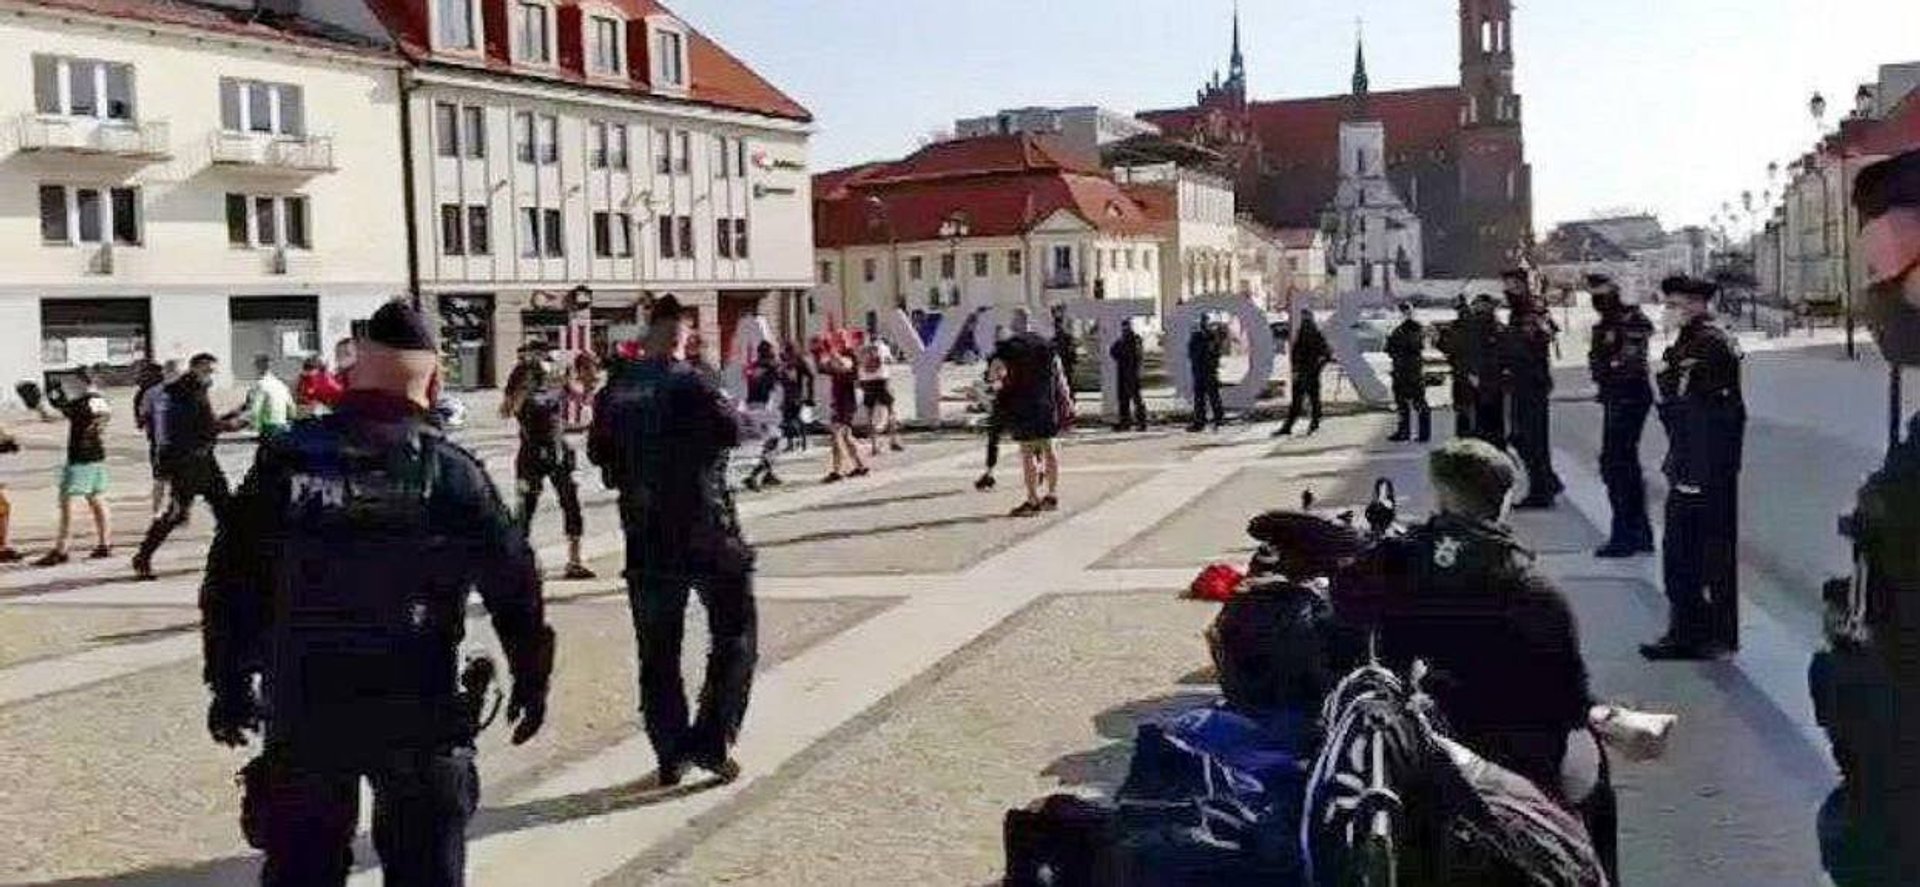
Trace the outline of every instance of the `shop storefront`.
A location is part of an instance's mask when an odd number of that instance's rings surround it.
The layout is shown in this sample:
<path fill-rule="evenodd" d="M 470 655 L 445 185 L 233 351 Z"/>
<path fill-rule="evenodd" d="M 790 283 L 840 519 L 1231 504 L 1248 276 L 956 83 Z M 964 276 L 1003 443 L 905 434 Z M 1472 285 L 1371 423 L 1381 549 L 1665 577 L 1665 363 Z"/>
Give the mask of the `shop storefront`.
<path fill-rule="evenodd" d="M 495 384 L 494 368 L 495 300 L 491 294 L 443 295 L 437 298 L 441 324 L 441 345 L 443 356 L 443 383 L 449 390 L 470 390 L 490 388 Z"/>
<path fill-rule="evenodd" d="M 255 359 L 264 355 L 272 361 L 273 371 L 282 379 L 296 378 L 306 358 L 320 353 L 318 298 L 313 296 L 236 297 L 229 301 L 229 316 L 231 325 L 232 359 L 231 373 L 237 381 L 248 382 L 256 378 Z"/>
<path fill-rule="evenodd" d="M 151 305 L 147 298 L 43 299 L 40 304 L 41 326 L 41 362 L 48 380 L 81 367 L 104 369 L 102 381 L 109 385 L 133 385 L 136 366 L 150 355 L 152 332 Z"/>

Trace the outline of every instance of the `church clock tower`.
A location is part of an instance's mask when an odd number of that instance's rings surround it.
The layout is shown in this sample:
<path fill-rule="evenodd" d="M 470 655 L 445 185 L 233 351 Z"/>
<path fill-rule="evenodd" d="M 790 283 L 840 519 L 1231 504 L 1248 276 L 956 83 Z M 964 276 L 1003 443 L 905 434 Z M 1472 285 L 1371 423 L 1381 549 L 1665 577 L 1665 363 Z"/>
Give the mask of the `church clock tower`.
<path fill-rule="evenodd" d="M 1514 87 L 1513 0 L 1460 0 L 1461 94 L 1459 151 L 1460 219 L 1445 239 L 1449 263 L 1462 276 L 1489 277 L 1522 262 L 1532 241 L 1530 169 L 1525 160 L 1521 100 Z"/>

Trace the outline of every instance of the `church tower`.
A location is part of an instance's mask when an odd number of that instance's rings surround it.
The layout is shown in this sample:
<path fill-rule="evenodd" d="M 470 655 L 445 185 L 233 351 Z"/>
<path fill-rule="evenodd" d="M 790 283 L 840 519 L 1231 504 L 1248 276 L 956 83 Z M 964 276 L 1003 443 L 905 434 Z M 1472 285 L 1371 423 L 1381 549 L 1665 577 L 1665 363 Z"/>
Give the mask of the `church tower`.
<path fill-rule="evenodd" d="M 1459 174 L 1460 218 L 1441 235 L 1443 262 L 1454 275 L 1487 278 L 1522 263 L 1532 242 L 1531 177 L 1524 150 L 1521 99 L 1514 87 L 1513 0 L 1460 0 L 1461 96 L 1459 142 L 1456 155 Z"/>

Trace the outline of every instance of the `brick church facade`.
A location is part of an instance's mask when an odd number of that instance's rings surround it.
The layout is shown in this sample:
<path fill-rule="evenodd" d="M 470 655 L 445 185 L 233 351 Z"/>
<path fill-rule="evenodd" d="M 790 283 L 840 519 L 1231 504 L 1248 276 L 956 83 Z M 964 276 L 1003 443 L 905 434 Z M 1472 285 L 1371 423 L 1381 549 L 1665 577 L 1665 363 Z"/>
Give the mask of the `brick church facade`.
<path fill-rule="evenodd" d="M 1385 128 L 1387 173 L 1396 191 L 1422 221 L 1426 276 L 1434 278 L 1485 278 L 1522 262 L 1532 241 L 1531 173 L 1524 154 L 1522 102 L 1513 85 L 1512 0 L 1460 0 L 1460 84 L 1383 92 L 1369 91 L 1363 55 L 1356 56 L 1353 91 L 1349 95 L 1281 101 L 1249 101 L 1237 17 L 1227 78 L 1215 74 L 1192 107 L 1139 114 L 1172 137 L 1194 141 L 1225 155 L 1242 210 L 1274 228 L 1325 228 L 1340 180 L 1340 128 L 1343 121 L 1378 120 Z"/>

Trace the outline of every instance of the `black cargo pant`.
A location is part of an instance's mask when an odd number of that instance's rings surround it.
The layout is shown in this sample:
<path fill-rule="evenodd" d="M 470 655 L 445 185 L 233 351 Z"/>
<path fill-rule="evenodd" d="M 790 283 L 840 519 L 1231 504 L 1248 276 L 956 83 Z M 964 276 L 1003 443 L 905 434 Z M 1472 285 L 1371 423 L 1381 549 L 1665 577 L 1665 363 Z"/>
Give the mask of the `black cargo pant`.
<path fill-rule="evenodd" d="M 698 575 L 647 570 L 630 556 L 626 576 L 639 656 L 639 687 L 644 728 L 661 764 L 710 761 L 722 759 L 736 740 L 745 714 L 757 659 L 757 614 L 750 567 Z M 681 667 L 686 611 L 690 592 L 697 594 L 707 615 L 709 647 L 697 715 L 690 720 Z M 629 551 L 640 550 L 629 540 Z"/>
<path fill-rule="evenodd" d="M 1603 402 L 1603 439 L 1599 462 L 1600 473 L 1607 490 L 1612 512 L 1609 545 L 1651 550 L 1654 540 L 1647 509 L 1645 484 L 1640 458 L 1640 443 L 1652 403 L 1649 390 L 1644 397 L 1611 397 Z"/>
<path fill-rule="evenodd" d="M 1456 368 L 1452 373 L 1451 392 L 1455 423 L 1455 438 L 1466 438 L 1475 436 L 1477 393 L 1473 385 L 1467 382 L 1462 372 Z"/>
<path fill-rule="evenodd" d="M 1512 388 L 1512 419 L 1511 442 L 1527 472 L 1529 483 L 1527 498 L 1539 500 L 1559 495 L 1565 487 L 1552 466 L 1550 437 L 1550 388 L 1526 386 Z"/>
<path fill-rule="evenodd" d="M 1431 409 L 1427 401 L 1425 383 L 1420 373 L 1409 373 L 1396 373 L 1392 375 L 1392 391 L 1395 401 L 1398 420 L 1396 436 L 1404 438 L 1415 435 L 1414 422 L 1417 415 L 1417 440 L 1426 441 L 1431 438 Z"/>
<path fill-rule="evenodd" d="M 465 883 L 465 830 L 478 802 L 479 782 L 470 747 L 439 750 L 403 750 L 370 755 L 363 764 L 323 763 L 269 752 L 264 788 L 262 833 L 265 855 L 261 878 L 262 887 L 337 887 L 346 883 L 353 861 L 352 848 L 358 820 L 360 781 L 364 776 L 373 788 L 372 836 L 386 884 L 390 887 L 459 887 Z"/>
<path fill-rule="evenodd" d="M 1283 424 L 1284 429 L 1291 430 L 1302 411 L 1310 412 L 1310 428 L 1317 428 L 1321 424 L 1323 412 L 1321 375 L 1319 371 L 1298 370 L 1292 373 L 1292 396 L 1287 417 Z"/>
<path fill-rule="evenodd" d="M 1699 492 L 1669 491 L 1665 511 L 1665 533 L 1662 545 L 1665 592 L 1670 604 L 1669 636 L 1684 643 L 1717 642 L 1738 650 L 1737 523 L 1737 476 L 1703 485 Z"/>
<path fill-rule="evenodd" d="M 1482 386 L 1474 388 L 1473 419 L 1471 436 L 1487 442 L 1504 451 L 1508 444 L 1507 415 L 1507 397 L 1504 389 Z"/>
<path fill-rule="evenodd" d="M 1223 424 L 1225 419 L 1221 385 L 1218 375 L 1218 370 L 1196 372 L 1193 389 L 1193 404 L 1194 412 L 1190 427 L 1197 429 L 1205 427 L 1209 422 L 1208 416 L 1211 412 L 1211 424 L 1217 428 Z"/>
<path fill-rule="evenodd" d="M 515 459 L 516 477 L 520 499 L 520 517 L 522 533 L 529 532 L 545 484 L 551 483 L 562 510 L 564 533 L 569 538 L 580 538 L 584 532 L 584 521 L 575 474 L 576 457 L 571 447 L 562 445 L 556 448 L 521 447 Z"/>
<path fill-rule="evenodd" d="M 224 520 L 230 493 L 227 480 L 213 453 L 209 452 L 169 459 L 162 466 L 161 471 L 168 483 L 169 499 L 166 508 L 151 523 L 136 554 L 136 562 L 147 563 L 172 532 L 188 520 L 194 500 L 205 497 L 217 523 Z"/>
<path fill-rule="evenodd" d="M 1138 370 L 1129 371 L 1122 368 L 1117 377 L 1117 384 L 1119 404 L 1119 427 L 1123 429 L 1131 427 L 1145 430 L 1148 422 L 1148 415 L 1143 397 L 1141 379 Z"/>

